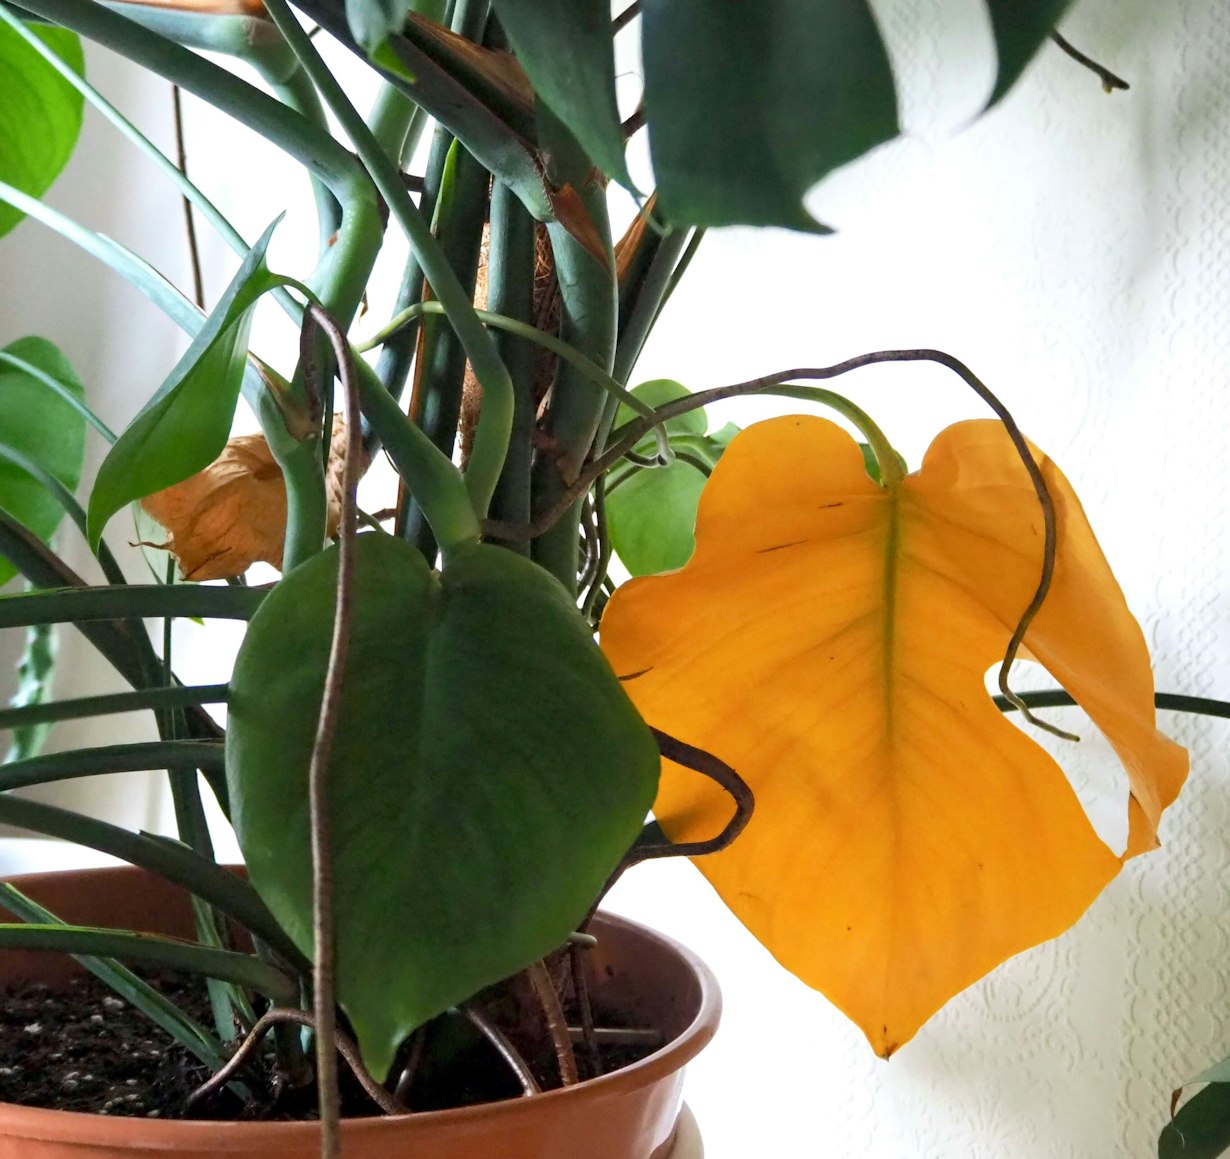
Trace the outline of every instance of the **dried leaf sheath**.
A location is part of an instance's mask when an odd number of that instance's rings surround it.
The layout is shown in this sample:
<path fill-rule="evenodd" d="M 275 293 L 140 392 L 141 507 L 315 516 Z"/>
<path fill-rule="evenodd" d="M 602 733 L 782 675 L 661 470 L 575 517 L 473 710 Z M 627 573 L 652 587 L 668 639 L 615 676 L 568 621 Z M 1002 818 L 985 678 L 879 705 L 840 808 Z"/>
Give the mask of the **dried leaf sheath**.
<path fill-rule="evenodd" d="M 960 423 L 939 435 L 918 472 L 890 491 L 869 480 L 856 442 L 826 420 L 793 416 L 758 424 L 733 440 L 700 501 L 696 554 L 680 572 L 632 581 L 615 593 L 603 622 L 603 647 L 637 706 L 655 726 L 714 753 L 737 769 L 757 794 L 757 813 L 745 834 L 726 851 L 698 863 L 732 909 L 787 967 L 823 992 L 861 1026 L 879 1054 L 888 1056 L 951 996 L 1012 955 L 1070 927 L 1118 870 L 1121 860 L 1097 838 L 1058 764 L 996 710 L 984 686 L 1038 580 L 1043 530 L 1037 499 L 1002 427 L 993 422 Z M 1154 729 L 1151 674 L 1144 643 L 1066 479 L 1044 461 L 1059 517 L 1059 552 L 1052 592 L 1025 643 L 1090 713 L 1126 764 L 1133 793 L 1129 855 L 1152 846 L 1159 811 L 1174 799 L 1186 773 L 1186 754 Z M 730 811 L 722 795 L 691 774 L 666 766 L 655 810 L 667 834 L 681 842 L 712 831 Z"/>
<path fill-rule="evenodd" d="M 287 509 L 286 492 L 282 474 L 262 434 L 230 438 L 221 456 L 201 472 L 142 501 L 145 511 L 168 531 L 167 547 L 175 556 L 185 580 L 203 581 L 240 575 L 256 562 L 267 562 L 280 569 L 282 565 Z M 328 503 L 327 534 L 335 533 L 340 510 L 342 465 L 346 439 L 345 421 L 339 418 L 334 420 L 329 468 L 326 480 Z"/>

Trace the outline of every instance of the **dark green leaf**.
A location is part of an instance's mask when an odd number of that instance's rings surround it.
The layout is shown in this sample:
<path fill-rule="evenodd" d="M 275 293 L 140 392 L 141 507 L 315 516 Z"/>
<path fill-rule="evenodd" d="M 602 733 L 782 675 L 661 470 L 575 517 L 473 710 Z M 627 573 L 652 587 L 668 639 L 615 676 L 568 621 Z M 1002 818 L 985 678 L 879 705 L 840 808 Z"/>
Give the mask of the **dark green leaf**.
<path fill-rule="evenodd" d="M 34 197 L 42 196 L 70 158 L 82 124 L 83 97 L 11 27 L 0 23 L 0 179 Z M 37 26 L 34 33 L 79 74 L 85 65 L 78 36 L 61 28 Z M 19 223 L 23 215 L 7 204 L 0 204 L 0 237 Z"/>
<path fill-rule="evenodd" d="M 805 193 L 823 176 L 898 134 L 896 95 L 887 53 L 866 0 L 762 0 L 758 3 L 724 3 L 711 0 L 647 0 L 643 8 L 645 100 L 660 210 L 671 223 L 703 225 L 750 224 L 823 231 L 800 204 Z"/>
<path fill-rule="evenodd" d="M 597 167 L 626 186 L 631 186 L 624 156 L 624 138 L 616 102 L 612 26 L 608 0 L 494 0 L 494 6 L 513 48 L 541 100 L 567 126 Z"/>
<path fill-rule="evenodd" d="M 1011 89 L 1071 4 L 1073 0 L 986 0 L 998 55 L 997 79 L 987 107 L 993 106 Z"/>
<path fill-rule="evenodd" d="M 18 689 L 8 703 L 11 709 L 33 708 L 44 704 L 49 696 L 55 653 L 53 625 L 37 625 L 28 629 L 25 649 L 18 663 Z M 51 728 L 50 723 L 32 722 L 13 727 L 11 741 L 4 763 L 38 756 Z"/>
<path fill-rule="evenodd" d="M 85 452 L 85 420 L 79 411 L 32 375 L 0 361 L 0 443 L 42 467 L 71 492 L 78 486 Z M 0 505 L 45 542 L 49 541 L 64 516 L 64 509 L 56 496 L 14 463 L 0 461 Z M 81 399 L 85 390 L 71 365 L 55 346 L 41 338 L 29 337 L 10 344 L 3 351 L 58 381 L 67 390 Z M 13 577 L 17 570 L 6 560 L 0 558 L 0 586 Z"/>
<path fill-rule="evenodd" d="M 694 532 L 698 502 L 706 481 L 705 476 L 690 464 L 677 460 L 668 466 L 636 471 L 609 494 L 606 501 L 606 514 L 611 544 L 626 568 L 634 576 L 657 573 L 683 567 L 695 548 Z"/>
<path fill-rule="evenodd" d="M 217 307 L 161 388 L 116 441 L 101 466 L 89 502 L 88 522 L 90 542 L 96 546 L 108 519 L 127 504 L 178 483 L 206 467 L 220 455 L 229 436 L 245 368 L 252 311 L 261 295 L 283 282 L 265 268 L 264 257 L 276 220 L 253 246 Z"/>
<path fill-rule="evenodd" d="M 1230 1085 L 1218 1082 L 1210 1084 L 1181 1107 L 1173 1120 L 1164 1127 L 1158 1139 L 1158 1159 L 1216 1159 L 1230 1149 Z"/>
<path fill-rule="evenodd" d="M 383 1077 L 401 1040 L 416 1026 L 558 946 L 583 918 L 606 878 L 636 837 L 655 794 L 659 759 L 654 741 L 594 644 L 587 626 L 556 581 L 523 557 L 486 545 L 460 551 L 437 577 L 410 545 L 381 533 L 358 537 L 356 613 L 330 776 L 338 992 L 371 1071 Z M 307 955 L 313 953 L 307 775 L 331 639 L 337 555 L 331 548 L 292 571 L 273 591 L 251 624 L 235 666 L 226 753 L 232 815 L 253 882 L 274 914 Z"/>

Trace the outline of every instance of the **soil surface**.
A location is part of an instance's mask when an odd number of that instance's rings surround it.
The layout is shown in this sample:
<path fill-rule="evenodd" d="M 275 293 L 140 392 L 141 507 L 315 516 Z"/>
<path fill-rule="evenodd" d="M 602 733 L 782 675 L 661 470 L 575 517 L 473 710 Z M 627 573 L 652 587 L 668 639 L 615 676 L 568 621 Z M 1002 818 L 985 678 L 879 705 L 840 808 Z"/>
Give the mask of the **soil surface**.
<path fill-rule="evenodd" d="M 253 1096 L 247 1103 L 227 1091 L 211 1102 L 185 1110 L 188 1098 L 211 1074 L 196 1058 L 97 979 L 87 975 L 56 991 L 38 983 L 6 991 L 0 1004 L 0 1101 L 22 1105 L 127 1117 L 237 1119 L 309 1119 L 317 1117 L 312 1086 L 291 1091 L 275 1077 L 268 1054 L 243 1072 Z M 426 1028 L 405 1102 L 413 1111 L 470 1105 L 521 1096 L 522 1086 L 489 1043 L 462 1016 L 442 1016 Z M 203 1025 L 213 1025 L 207 994 L 199 979 L 159 975 L 148 979 Z M 558 1067 L 548 1042 L 522 1043 L 523 1054 L 541 1087 L 558 1086 Z M 602 1045 L 599 1050 L 603 1074 L 650 1054 L 652 1046 Z M 379 1114 L 342 1065 L 343 1113 L 348 1116 Z M 593 1073 L 585 1050 L 578 1045 L 576 1056 L 582 1079 Z M 597 1011 L 599 1025 L 618 1025 Z"/>

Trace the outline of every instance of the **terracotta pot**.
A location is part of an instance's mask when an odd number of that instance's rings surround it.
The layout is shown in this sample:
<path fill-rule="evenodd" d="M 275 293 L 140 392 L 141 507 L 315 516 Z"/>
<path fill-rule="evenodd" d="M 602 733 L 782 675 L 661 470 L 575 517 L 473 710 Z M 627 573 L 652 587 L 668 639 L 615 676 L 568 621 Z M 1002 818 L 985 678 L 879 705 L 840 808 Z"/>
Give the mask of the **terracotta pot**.
<path fill-rule="evenodd" d="M 344 1159 L 667 1159 L 676 1143 L 684 1065 L 713 1037 L 721 1010 L 718 989 L 711 972 L 691 953 L 658 934 L 623 919 L 601 915 L 593 927 L 600 944 L 591 952 L 595 996 L 636 1025 L 657 1025 L 671 1038 L 668 1045 L 636 1064 L 574 1087 L 482 1106 L 396 1117 L 348 1120 L 343 1125 Z M 133 1159 L 161 1153 L 184 1159 L 249 1156 L 273 1159 L 318 1159 L 318 1130 L 313 1123 L 231 1123 L 115 1118 L 0 1104 L 0 1159 Z M 191 918 L 184 893 L 141 870 L 123 867 L 12 877 L 12 882 L 67 922 L 136 929 L 192 937 Z M 80 969 L 62 954 L 15 952 L 0 953 L 0 984 L 35 978 L 54 983 Z M 689 1130 L 679 1149 L 698 1154 Z"/>

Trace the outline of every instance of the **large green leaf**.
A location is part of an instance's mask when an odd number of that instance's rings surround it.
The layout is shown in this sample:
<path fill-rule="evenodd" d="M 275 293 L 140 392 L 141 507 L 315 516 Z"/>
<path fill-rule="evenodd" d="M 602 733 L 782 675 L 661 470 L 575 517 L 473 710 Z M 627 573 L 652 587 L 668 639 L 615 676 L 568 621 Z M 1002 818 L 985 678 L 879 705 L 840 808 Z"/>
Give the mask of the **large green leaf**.
<path fill-rule="evenodd" d="M 80 412 L 32 374 L 0 361 L 0 444 L 42 468 L 72 492 L 80 481 L 85 447 L 85 420 Z M 0 460 L 0 505 L 44 541 L 50 540 L 65 512 L 57 497 L 14 463 Z M 29 337 L 10 344 L 3 352 L 51 377 L 75 397 L 84 398 L 84 389 L 71 364 L 55 346 L 42 338 Z M 8 561 L 0 557 L 0 585 L 12 578 L 16 571 Z"/>
<path fill-rule="evenodd" d="M 996 82 L 987 108 L 997 103 L 1014 85 L 1039 49 L 1047 40 L 1059 20 L 1071 5 L 1072 0 L 986 0 L 998 55 L 998 66 Z"/>
<path fill-rule="evenodd" d="M 51 185 L 69 159 L 82 125 L 83 97 L 12 28 L 0 24 L 0 179 L 33 196 L 40 196 Z M 83 72 L 84 60 L 78 36 L 61 28 L 38 26 L 34 32 L 76 71 Z M 13 228 L 24 216 L 9 205 L 0 205 L 0 237 Z"/>
<path fill-rule="evenodd" d="M 822 229 L 803 208 L 801 198 L 824 175 L 898 134 L 895 88 L 886 49 L 866 0 L 761 0 L 757 3 L 724 3 L 713 0 L 646 0 L 643 12 L 645 99 L 660 210 L 673 223 L 711 226 L 730 224 L 776 225 L 814 231 Z"/>
<path fill-rule="evenodd" d="M 494 6 L 511 44 L 538 95 L 575 136 L 595 164 L 624 185 L 631 185 L 624 156 L 624 137 L 616 101 L 612 25 L 608 0 L 494 0 Z"/>
<path fill-rule="evenodd" d="M 551 950 L 580 922 L 610 871 L 635 840 L 655 792 L 659 763 L 655 742 L 592 642 L 588 628 L 557 583 L 529 561 L 496 547 L 478 546 L 458 552 L 438 577 L 410 545 L 382 534 L 365 534 L 357 542 L 357 594 L 346 687 L 329 771 L 340 1002 L 353 1023 L 368 1067 L 383 1076 L 400 1041 L 419 1024 Z M 332 631 L 337 552 L 331 548 L 296 568 L 273 590 L 250 626 L 232 680 L 226 760 L 233 816 L 253 883 L 277 918 L 307 954 L 312 951 L 307 775 Z"/>
<path fill-rule="evenodd" d="M 263 260 L 276 220 L 253 246 L 218 305 L 160 389 L 115 442 L 101 466 L 89 501 L 88 526 L 91 543 L 97 544 L 107 521 L 127 504 L 178 483 L 208 466 L 221 454 L 228 438 L 244 374 L 252 312 L 260 296 L 284 281 L 268 271 Z"/>

